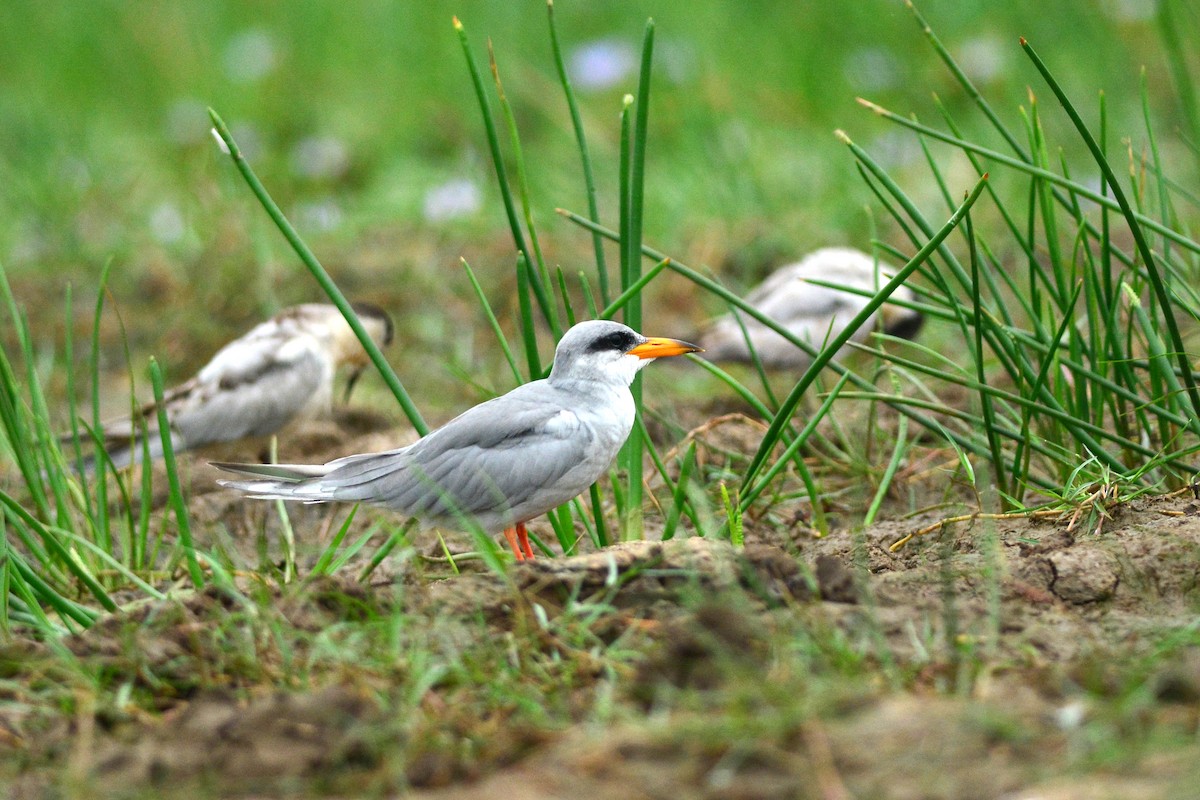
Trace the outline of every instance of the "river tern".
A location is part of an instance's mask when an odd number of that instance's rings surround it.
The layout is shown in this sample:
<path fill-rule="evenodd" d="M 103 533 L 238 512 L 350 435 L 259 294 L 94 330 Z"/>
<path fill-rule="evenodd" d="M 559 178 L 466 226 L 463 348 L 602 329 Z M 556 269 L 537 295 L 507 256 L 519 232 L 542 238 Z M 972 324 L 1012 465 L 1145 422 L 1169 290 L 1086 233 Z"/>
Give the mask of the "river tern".
<path fill-rule="evenodd" d="M 210 444 L 275 433 L 291 421 L 330 414 L 336 373 L 342 366 L 351 368 L 345 397 L 369 361 L 367 354 L 339 310 L 333 305 L 312 303 L 288 308 L 221 348 L 192 379 L 163 393 L 173 449 L 177 452 Z M 163 450 L 155 402 L 140 407 L 135 416 L 103 424 L 103 441 L 114 466 L 122 468 L 142 459 L 141 433 L 145 430 L 150 458 L 161 457 Z M 353 306 L 367 333 L 381 348 L 391 341 L 394 329 L 387 314 L 375 306 L 359 302 Z"/>
<path fill-rule="evenodd" d="M 636 408 L 629 387 L 638 371 L 655 359 L 701 351 L 697 346 L 674 339 L 646 337 L 617 322 L 595 320 L 578 323 L 566 332 L 557 346 L 550 377 L 525 384 L 501 396 L 475 406 L 408 447 L 384 452 L 352 455 L 320 465 L 263 465 L 216 463 L 217 468 L 250 477 L 219 483 L 257 499 L 301 500 L 312 503 L 363 502 L 394 509 L 429 526 L 460 527 L 464 517 L 475 521 L 485 532 L 503 531 L 517 561 L 534 557 L 525 523 L 573 499 L 602 476 L 631 432 Z"/>
<path fill-rule="evenodd" d="M 830 247 L 814 251 L 798 262 L 779 268 L 744 298 L 752 306 L 777 322 L 798 338 L 816 347 L 839 332 L 869 301 L 869 297 L 810 283 L 812 279 L 873 293 L 895 275 L 895 268 L 875 260 L 872 256 L 852 248 Z M 803 370 L 811 361 L 810 356 L 758 321 L 739 312 L 746 333 L 731 314 L 719 318 L 698 337 L 707 358 L 714 361 L 752 361 L 747 338 L 766 367 Z M 885 333 L 906 338 L 915 337 L 924 319 L 916 310 L 887 302 L 854 334 L 852 341 L 863 342 L 879 323 Z M 912 303 L 916 296 L 911 288 L 902 285 L 890 296 L 896 300 Z"/>

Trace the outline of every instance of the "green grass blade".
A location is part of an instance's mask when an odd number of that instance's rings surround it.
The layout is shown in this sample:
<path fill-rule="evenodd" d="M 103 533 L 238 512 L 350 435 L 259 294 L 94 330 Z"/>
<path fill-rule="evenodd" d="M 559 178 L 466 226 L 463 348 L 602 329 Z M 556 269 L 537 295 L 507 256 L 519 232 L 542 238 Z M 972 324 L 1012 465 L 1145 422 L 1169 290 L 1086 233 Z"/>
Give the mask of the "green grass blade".
<path fill-rule="evenodd" d="M 644 288 L 668 266 L 670 259 L 663 259 L 623 289 L 620 295 L 605 307 L 597 316 L 601 319 L 611 319 L 619 311 L 626 307 L 629 302 L 635 298 L 639 298 Z"/>
<path fill-rule="evenodd" d="M 680 459 L 680 469 L 679 476 L 672 494 L 672 503 L 665 521 L 661 540 L 666 541 L 673 538 L 683 511 L 688 483 L 696 462 L 696 443 L 693 439 L 689 444 L 687 449 Z"/>
<path fill-rule="evenodd" d="M 530 380 L 537 379 L 542 373 L 541 363 L 528 288 L 531 272 L 529 263 L 524 253 L 518 252 L 517 257 L 517 294 L 519 307 L 521 331 Z"/>
<path fill-rule="evenodd" d="M 171 426 L 166 411 L 163 375 L 156 359 L 151 358 L 149 371 L 155 399 L 159 432 L 163 447 L 163 455 L 169 487 L 169 501 L 174 511 L 179 531 L 180 545 L 183 550 L 193 587 L 197 589 L 203 588 L 205 584 L 203 572 L 199 564 L 191 532 L 189 515 L 185 499 L 180 485 L 171 436 Z"/>
<path fill-rule="evenodd" d="M 533 259 L 530 263 L 530 284 L 541 307 L 548 325 L 556 338 L 560 338 L 562 330 L 555 305 L 550 295 L 550 278 L 545 264 L 533 218 L 524 159 L 515 117 L 504 90 L 490 39 L 488 45 L 488 59 L 496 89 L 501 112 L 507 126 L 512 149 L 517 188 L 526 229 L 529 235 Z"/>
<path fill-rule="evenodd" d="M 273 200 L 244 157 L 225 124 L 218 114 L 210 107 L 209 112 L 217 135 L 232 159 L 234 164 L 264 209 L 333 304 L 339 309 L 412 425 L 420 435 L 428 434 L 428 428 L 404 387 L 374 341 L 365 330 L 349 302 Z"/>
<path fill-rule="evenodd" d="M 863 526 L 869 526 L 873 524 L 888 493 L 897 472 L 913 442 L 908 437 L 908 418 L 901 416 L 898 421 L 893 452 L 862 522 Z"/>
<path fill-rule="evenodd" d="M 625 290 L 633 281 L 634 262 L 640 263 L 640 256 L 630 249 L 632 216 L 631 207 L 631 186 L 633 142 L 633 131 L 631 117 L 632 95 L 624 95 L 620 118 L 619 189 L 620 261 L 621 289 Z M 624 514 L 621 519 L 621 540 L 640 539 L 642 535 L 642 438 L 636 430 L 626 441 L 619 452 L 617 460 L 626 476 Z M 637 329 L 640 323 L 640 306 L 633 297 L 625 306 L 623 316 L 625 324 Z M 640 376 L 636 376 L 631 386 L 636 408 L 640 408 L 641 384 Z"/>
<path fill-rule="evenodd" d="M 516 384 L 522 383 L 522 378 L 511 349 L 487 298 L 474 272 L 464 257 L 459 259 L 464 268 L 481 307 L 486 317 L 513 375 Z"/>
<path fill-rule="evenodd" d="M 88 592 L 107 610 L 112 611 L 116 610 L 117 606 L 108 593 L 65 545 L 43 523 L 28 512 L 14 499 L 5 492 L 0 492 L 0 502 L 5 508 L 11 519 L 18 520 L 30 529 L 44 544 L 48 553 L 53 554 L 60 564 L 87 588 Z M 47 591 L 58 595 L 42 580 L 39 584 L 45 586 Z M 50 600 L 47 594 L 38 591 L 44 601 Z M 22 576 L 29 581 L 27 574 Z M 66 603 L 66 598 L 60 598 Z"/>
<path fill-rule="evenodd" d="M 360 573 L 358 577 L 358 582 L 365 582 L 397 545 L 406 540 L 408 534 L 417 523 L 416 518 L 408 520 L 402 525 L 394 529 L 385 542 L 376 551 L 367 565 Z"/>
<path fill-rule="evenodd" d="M 840 348 L 917 268 L 944 240 L 957 226 L 980 195 L 986 182 L 986 174 L 977 183 L 964 202 L 943 226 L 909 262 L 881 289 L 875 298 L 867 303 L 826 346 L 814 359 L 775 415 L 760 447 L 753 458 L 743 479 L 743 490 L 751 484 L 778 440 L 805 392 L 820 372 Z"/>
<path fill-rule="evenodd" d="M 940 58 L 966 92 L 968 96 L 980 109 L 1013 150 L 1020 155 L 1023 160 L 1028 160 L 1028 157 L 1017 140 L 1008 130 L 980 92 L 954 59 L 911 0 L 905 0 L 905 4 Z"/>
<path fill-rule="evenodd" d="M 309 573 L 310 577 L 329 574 L 329 568 L 337 555 L 338 550 L 347 535 L 361 505 L 356 503 L 351 508 L 346 518 L 328 544 L 323 550 Z"/>
<path fill-rule="evenodd" d="M 1176 86 L 1175 96 L 1180 104 L 1188 130 L 1188 134 L 1193 141 L 1200 140 L 1200 112 L 1197 108 L 1196 91 L 1184 46 L 1179 34 L 1180 30 L 1173 7 L 1176 0 L 1160 0 L 1157 4 L 1158 13 L 1157 18 L 1159 30 L 1167 56 L 1166 62 Z M 1188 52 L 1194 52 L 1194 41 L 1188 43 Z"/>
<path fill-rule="evenodd" d="M 740 511 L 744 513 L 765 490 L 784 467 L 807 441 L 819 423 L 828 413 L 849 378 L 849 374 L 843 374 L 815 412 L 809 416 L 804 427 L 770 468 L 755 482 L 757 470 L 752 471 L 748 470 L 739 493 Z M 800 473 L 814 509 L 820 503 L 819 494 L 808 470 L 804 468 Z M 766 450 L 765 460 L 774 448 L 767 449 L 766 444 L 771 431 L 767 432 L 759 452 Z M 779 442 L 776 436 L 773 442 Z"/>
<path fill-rule="evenodd" d="M 34 607 L 42 603 L 49 607 L 66 623 L 73 622 L 84 628 L 89 627 L 100 615 L 94 610 L 83 606 L 65 597 L 49 585 L 16 551 L 10 550 L 8 555 L 9 561 L 19 579 L 14 584 L 18 587 L 25 586 L 30 591 L 25 596 L 28 603 Z M 0 502 L 7 504 L 7 497 L 0 494 Z M 111 607 L 105 606 L 110 612 L 117 609 L 113 603 Z"/>
<path fill-rule="evenodd" d="M 338 572 L 356 556 L 383 526 L 383 521 L 378 521 L 369 526 L 367 530 L 335 557 L 328 567 L 328 574 L 334 574 Z"/>
<path fill-rule="evenodd" d="M 513 199 L 489 100 L 480 74 L 474 60 L 464 27 L 456 16 L 452 21 L 459 39 L 480 108 L 494 168 L 512 237 L 517 250 L 524 255 L 527 264 L 535 263 L 527 246 Z M 539 285 L 535 277 L 531 285 L 546 320 L 554 319 L 548 296 L 538 290 Z"/>
<path fill-rule="evenodd" d="M 1173 310 L 1174 305 L 1160 274 L 1156 261 L 1145 238 L 1140 221 L 1135 215 L 1120 184 L 1095 139 L 1056 80 L 1031 45 L 1022 37 L 1021 45 L 1053 92 L 1092 154 L 1125 218 L 1135 242 L 1159 304 L 1159 311 L 1167 328 L 1168 340 L 1182 371 L 1184 385 L 1192 406 L 1193 415 L 1200 416 L 1200 392 L 1193 378 L 1188 357 Z"/>
<path fill-rule="evenodd" d="M 600 222 L 594 174 L 581 116 L 572 86 L 567 73 L 555 25 L 553 0 L 547 0 L 548 20 L 551 46 L 556 68 L 570 114 L 577 145 L 580 155 L 586 190 L 589 217 L 594 222 Z M 610 301 L 610 292 L 609 279 L 603 247 L 603 238 L 597 233 L 592 234 L 601 304 L 608 305 Z"/>
<path fill-rule="evenodd" d="M 595 542 L 597 547 L 607 547 L 611 542 L 603 511 L 603 500 L 598 482 L 592 485 L 589 490 L 596 538 Z"/>
<path fill-rule="evenodd" d="M 979 277 L 980 269 L 971 216 L 968 212 L 964 219 L 964 223 L 967 234 L 972 280 L 972 302 L 974 338 L 973 357 L 977 379 L 980 385 L 987 384 L 984 368 L 984 345 L 983 340 L 984 320 Z M 984 423 L 984 431 L 987 437 L 996 484 L 1002 497 L 1009 493 L 1006 482 L 1007 474 L 998 436 L 995 432 L 996 417 L 991 395 L 983 392 L 980 396 L 981 407 Z"/>
<path fill-rule="evenodd" d="M 1048 181 L 1105 207 L 1115 210 L 1123 210 L 1120 202 L 1111 197 L 1070 180 L 1056 173 L 1036 166 L 1026 161 L 1009 156 L 927 126 L 891 111 L 860 97 L 859 103 L 881 117 L 929 137 L 937 139 L 966 151 L 975 153 L 987 160 Z M 1142 226 L 1159 234 L 1194 253 L 1200 253 L 1200 243 L 1162 223 L 1140 214 L 1132 214 L 1133 218 Z"/>
<path fill-rule="evenodd" d="M 576 325 L 577 319 L 567 286 L 565 274 L 561 267 L 558 267 L 555 274 L 557 285 L 562 303 L 567 317 L 567 326 L 570 327 Z"/>
<path fill-rule="evenodd" d="M 100 545 L 90 541 L 85 537 L 70 530 L 55 528 L 49 528 L 50 532 L 55 534 L 66 540 L 73 541 L 75 545 L 90 552 L 105 568 L 117 573 L 128 582 L 146 595 L 158 599 L 165 599 L 166 595 L 140 577 L 137 572 L 122 563 Z"/>

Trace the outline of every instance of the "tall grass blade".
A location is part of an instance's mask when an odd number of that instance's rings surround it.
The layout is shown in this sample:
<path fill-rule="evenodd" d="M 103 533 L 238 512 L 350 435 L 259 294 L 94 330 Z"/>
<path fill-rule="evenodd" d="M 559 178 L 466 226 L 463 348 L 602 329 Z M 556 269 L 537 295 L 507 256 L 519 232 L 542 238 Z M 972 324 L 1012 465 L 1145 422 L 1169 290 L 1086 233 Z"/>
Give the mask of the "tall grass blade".
<path fill-rule="evenodd" d="M 1200 391 L 1197 387 L 1174 313 L 1174 306 L 1138 219 L 1129 203 L 1123 190 L 1098 144 L 1061 87 L 1031 45 L 1022 37 L 1021 45 L 1060 103 L 1096 161 L 1127 222 L 1158 302 L 1161 315 L 1167 329 L 1169 344 L 1175 354 L 1192 407 L 1193 431 L 1200 433 Z"/>
<path fill-rule="evenodd" d="M 629 104 L 624 105 L 622 130 L 629 138 L 623 138 L 622 179 L 626 187 L 622 194 L 621 212 L 623 221 L 622 260 L 622 290 L 634 285 L 641 279 L 641 257 L 644 203 L 645 164 L 649 108 L 651 68 L 655 28 L 652 18 L 645 25 L 637 99 L 634 105 L 635 117 L 631 131 L 627 134 Z M 643 451 L 648 441 L 643 433 L 636 431 L 628 439 L 622 451 L 628 477 L 627 506 L 624 535 L 628 539 L 643 539 L 642 499 Z M 641 293 L 633 293 L 625 304 L 623 315 L 625 323 L 637 331 L 642 327 Z M 640 375 L 634 378 L 631 386 L 635 407 L 640 415 L 642 405 L 642 380 Z"/>
<path fill-rule="evenodd" d="M 556 68 L 568 107 L 577 144 L 580 155 L 586 190 L 589 216 L 593 222 L 600 222 L 594 174 L 581 116 L 572 86 L 567 73 L 555 25 L 553 0 L 547 0 L 548 20 L 552 52 Z M 593 246 L 597 270 L 600 300 L 602 304 L 608 305 L 610 301 L 609 277 L 603 247 L 603 238 L 597 233 L 593 233 Z"/>
<path fill-rule="evenodd" d="M 24 509 L 21 504 L 5 492 L 0 492 L 0 502 L 11 522 L 25 526 L 45 545 L 47 556 L 41 559 L 41 567 L 50 567 L 49 556 L 53 556 L 57 565 L 65 569 L 86 587 L 87 591 L 108 611 L 115 611 L 117 607 L 109 594 L 71 551 L 47 526 Z M 76 608 L 74 604 L 39 578 L 39 594 L 44 602 L 52 603 L 58 611 L 66 607 Z M 82 613 L 71 612 L 70 616 L 79 621 L 89 615 Z M 30 582 L 29 575 L 22 573 L 25 582 Z M 17 555 L 15 551 L 10 550 L 10 559 Z M 23 561 L 16 559 L 19 568 Z M 90 624 L 90 617 L 84 624 Z"/>
<path fill-rule="evenodd" d="M 1175 14 L 1174 6 L 1177 0 L 1160 0 L 1157 4 L 1158 13 L 1157 18 L 1160 35 L 1163 41 L 1167 57 L 1167 64 L 1176 86 L 1175 96 L 1179 101 L 1186 123 L 1188 135 L 1193 141 L 1200 140 L 1200 111 L 1197 107 L 1197 94 L 1180 35 L 1180 27 Z M 1194 41 L 1189 44 L 1189 49 L 1194 53 Z"/>
<path fill-rule="evenodd" d="M 361 505 L 356 503 L 351 508 L 346 518 L 328 544 L 321 552 L 309 573 L 310 577 L 330 574 L 330 567 L 338 553 L 339 548 L 347 535 Z"/>
<path fill-rule="evenodd" d="M 622 291 L 633 282 L 630 244 L 631 238 L 631 187 L 633 140 L 631 110 L 634 100 L 633 95 L 624 95 L 620 117 L 619 172 L 618 180 L 619 206 L 620 280 Z M 622 494 L 626 501 L 620 522 L 621 538 L 627 540 L 641 538 L 642 462 L 642 438 L 636 430 L 626 441 L 619 452 L 617 460 L 626 478 L 626 485 Z M 635 300 L 632 310 L 627 302 L 623 315 L 624 322 L 636 330 L 638 326 L 638 308 Z M 641 377 L 634 379 L 631 389 L 636 408 L 640 407 Z"/>
<path fill-rule="evenodd" d="M 417 519 L 410 519 L 400 526 L 393 529 L 387 540 L 376 551 L 366 566 L 360 573 L 358 578 L 359 582 L 366 582 L 370 576 L 395 548 L 399 544 L 406 540 L 408 534 L 417 523 Z"/>
<path fill-rule="evenodd" d="M 458 35 L 480 108 L 494 168 L 512 237 L 517 250 L 524 255 L 527 265 L 536 263 L 528 248 L 512 195 L 489 100 L 481 76 L 473 58 L 465 30 L 461 22 L 455 16 L 453 25 Z M 545 319 L 549 321 L 554 318 L 549 298 L 534 274 L 530 284 Z M 555 331 L 557 337 L 561 332 Z"/>
<path fill-rule="evenodd" d="M 521 332 L 529 374 L 529 379 L 534 380 L 542 375 L 542 369 L 528 288 L 532 272 L 524 252 L 518 252 L 516 269 L 517 279 L 517 292 L 519 307 Z"/>
<path fill-rule="evenodd" d="M 1008 130 L 980 92 L 954 59 L 911 0 L 905 0 L 905 4 L 930 42 L 939 57 L 965 90 L 968 96 L 980 109 L 1013 150 L 1025 161 L 1030 160 L 1017 140 Z"/>
<path fill-rule="evenodd" d="M 550 278 L 545 264 L 532 214 L 526 170 L 515 117 L 504 90 L 490 39 L 488 45 L 489 64 L 493 77 L 502 114 L 508 128 L 512 150 L 517 187 L 526 228 L 532 248 L 533 260 L 528 262 L 530 284 L 546 317 L 546 322 L 557 339 L 561 336 L 562 330 L 549 288 Z"/>
<path fill-rule="evenodd" d="M 742 483 L 742 488 L 740 492 L 740 511 L 745 512 L 765 490 L 784 467 L 807 441 L 818 425 L 828 414 L 849 377 L 849 372 L 841 376 L 838 381 L 815 412 L 809 416 L 805 426 L 774 463 L 757 482 L 751 482 L 758 472 L 748 472 Z M 818 509 L 821 505 L 819 494 L 807 468 L 800 470 L 813 509 Z M 758 452 L 762 452 L 770 435 L 769 430 Z M 814 518 L 824 515 L 814 510 Z M 777 436 L 772 442 L 777 443 L 779 440 Z"/>
<path fill-rule="evenodd" d="M 985 353 L 983 339 L 983 331 L 985 327 L 983 305 L 980 290 L 980 266 L 971 216 L 968 212 L 964 219 L 964 224 L 967 234 L 972 280 L 972 292 L 971 296 L 973 317 L 972 325 L 974 332 L 973 353 L 976 378 L 981 386 L 987 383 L 984 365 Z M 996 416 L 991 393 L 980 393 L 981 410 L 984 423 L 984 432 L 987 437 L 994 477 L 1001 496 L 1012 496 L 1012 488 L 1006 484 L 1007 471 L 998 435 L 996 431 Z"/>
<path fill-rule="evenodd" d="M 199 563 L 191 532 L 189 514 L 178 476 L 178 471 L 171 439 L 171 425 L 167 416 L 164 395 L 164 382 L 161 369 L 156 359 L 151 358 L 149 371 L 157 410 L 157 420 L 163 448 L 163 455 L 169 487 L 169 500 L 175 515 L 179 533 L 180 546 L 183 550 L 193 588 L 200 589 L 205 585 L 204 575 Z M 142 464 L 149 463 L 147 458 Z"/>
<path fill-rule="evenodd" d="M 481 286 L 468 262 L 463 258 L 459 259 L 466 272 L 480 306 L 486 317 L 513 375 L 516 384 L 522 383 L 522 378 L 507 340 Z"/>
<path fill-rule="evenodd" d="M 1123 211 L 1121 203 L 1115 199 L 1056 173 L 1036 166 L 1027 161 L 1011 157 L 974 143 L 940 131 L 890 111 L 870 101 L 859 98 L 859 103 L 881 117 L 919 133 L 952 145 L 964 151 L 977 154 L 987 160 L 1048 181 L 1073 193 L 1092 201 L 1105 208 Z M 1200 243 L 1158 221 L 1131 211 L 1132 216 L 1138 224 L 1163 236 L 1194 253 L 1200 254 Z"/>
<path fill-rule="evenodd" d="M 590 487 L 589 492 L 594 523 L 595 537 L 595 544 L 599 548 L 607 547 L 612 541 L 609 535 L 607 525 L 604 517 L 603 500 L 598 481 Z"/>
<path fill-rule="evenodd" d="M 35 614 L 49 627 L 49 622 L 40 611 L 40 604 L 48 606 L 69 628 L 72 622 L 82 628 L 90 627 L 99 616 L 98 612 L 74 602 L 52 587 L 40 574 L 27 564 L 22 556 L 11 548 L 8 553 L 8 562 L 17 578 L 12 584 L 26 603 L 30 612 Z M 6 495 L 0 494 L 0 501 L 7 505 L 9 499 Z M 114 603 L 111 608 L 106 607 L 109 611 L 117 609 Z"/>
<path fill-rule="evenodd" d="M 862 521 L 863 526 L 869 526 L 873 524 L 891 487 L 897 472 L 912 444 L 908 436 L 908 418 L 901 416 L 898 421 L 895 436 L 895 442 L 892 455 Z M 894 385 L 894 390 L 898 391 L 899 387 Z"/>
<path fill-rule="evenodd" d="M 696 464 L 696 443 L 693 439 L 679 461 L 680 467 L 679 476 L 672 494 L 672 503 L 665 521 L 662 538 L 665 541 L 673 538 L 683 511 L 687 487 L 693 470 Z"/>
<path fill-rule="evenodd" d="M 339 309 L 412 425 L 420 435 L 428 434 L 428 428 L 404 387 L 374 341 L 362 325 L 349 302 L 273 200 L 246 160 L 220 116 L 210 107 L 209 112 L 216 134 L 238 170 L 267 213 L 333 304 Z"/>
<path fill-rule="evenodd" d="M 623 289 L 620 295 L 609 303 L 603 310 L 598 312 L 597 318 L 604 319 L 610 319 L 623 309 L 635 298 L 639 298 L 644 288 L 668 266 L 670 259 L 663 259 L 649 270 L 642 274 L 634 281 Z"/>
<path fill-rule="evenodd" d="M 844 329 L 831 339 L 814 359 L 774 416 L 763 441 L 748 467 L 742 483 L 743 492 L 752 484 L 791 418 L 805 392 L 820 372 L 832 359 L 834 355 L 899 286 L 903 284 L 923 261 L 939 247 L 947 236 L 954 230 L 981 193 L 987 178 L 986 173 L 976 184 L 964 202 L 943 226 L 879 292 L 874 299 L 868 302 L 846 325 Z"/>

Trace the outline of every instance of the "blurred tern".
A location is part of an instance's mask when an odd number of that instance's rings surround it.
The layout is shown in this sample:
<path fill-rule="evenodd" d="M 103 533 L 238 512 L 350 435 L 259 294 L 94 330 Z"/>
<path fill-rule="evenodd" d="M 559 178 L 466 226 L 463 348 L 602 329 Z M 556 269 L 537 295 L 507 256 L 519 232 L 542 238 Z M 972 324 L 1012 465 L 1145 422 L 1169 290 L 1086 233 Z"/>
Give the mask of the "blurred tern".
<path fill-rule="evenodd" d="M 644 337 L 624 325 L 609 321 L 583 321 L 566 332 L 557 347 L 551 374 L 470 409 L 409 447 L 384 452 L 352 455 L 320 465 L 260 465 L 217 463 L 216 467 L 253 478 L 219 482 L 256 499 L 365 502 L 390 508 L 430 525 L 452 526 L 463 518 L 473 519 L 487 532 L 503 531 L 517 560 L 535 557 L 524 524 L 580 495 L 606 471 L 631 431 L 636 408 L 629 387 L 638 371 L 655 359 L 701 351 L 697 346 L 673 339 Z"/>
<path fill-rule="evenodd" d="M 368 362 L 368 356 L 339 310 L 331 304 L 303 304 L 286 309 L 220 349 L 192 379 L 163 393 L 173 448 L 177 452 L 210 444 L 275 433 L 292 420 L 330 414 L 335 373 L 343 365 L 351 368 L 345 398 Z M 163 451 L 155 402 L 140 408 L 135 417 L 104 424 L 105 447 L 117 469 L 142 459 L 141 429 L 145 427 L 150 458 L 160 458 Z M 391 341 L 394 327 L 385 311 L 368 304 L 354 304 L 354 309 L 370 337 L 382 347 Z"/>
<path fill-rule="evenodd" d="M 813 279 L 873 293 L 895 274 L 895 268 L 877 261 L 867 254 L 850 248 L 823 248 L 810 253 L 800 261 L 777 270 L 745 297 L 747 302 L 791 332 L 795 337 L 818 347 L 830 337 L 835 336 L 869 301 L 869 297 L 809 283 Z M 811 356 L 759 322 L 743 314 L 738 314 L 745 326 L 745 334 L 732 314 L 719 318 L 699 338 L 710 361 L 752 361 L 746 337 L 766 367 L 804 369 L 811 363 Z M 854 335 L 851 341 L 864 342 L 881 317 L 883 332 L 906 338 L 914 337 L 924 321 L 918 311 L 887 302 Z M 902 284 L 890 297 L 905 302 L 913 302 L 916 293 Z"/>

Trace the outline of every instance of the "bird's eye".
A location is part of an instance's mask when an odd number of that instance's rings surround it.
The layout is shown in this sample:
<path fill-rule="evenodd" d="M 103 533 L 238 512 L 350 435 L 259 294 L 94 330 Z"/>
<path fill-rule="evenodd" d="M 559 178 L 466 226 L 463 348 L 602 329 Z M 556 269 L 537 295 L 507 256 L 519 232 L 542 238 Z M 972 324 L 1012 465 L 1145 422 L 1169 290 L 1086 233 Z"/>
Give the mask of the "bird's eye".
<path fill-rule="evenodd" d="M 625 352 L 637 344 L 637 338 L 629 331 L 615 331 L 595 340 L 589 348 L 589 351 L 596 352 L 610 351 Z"/>

